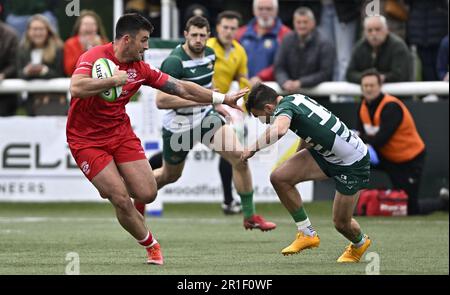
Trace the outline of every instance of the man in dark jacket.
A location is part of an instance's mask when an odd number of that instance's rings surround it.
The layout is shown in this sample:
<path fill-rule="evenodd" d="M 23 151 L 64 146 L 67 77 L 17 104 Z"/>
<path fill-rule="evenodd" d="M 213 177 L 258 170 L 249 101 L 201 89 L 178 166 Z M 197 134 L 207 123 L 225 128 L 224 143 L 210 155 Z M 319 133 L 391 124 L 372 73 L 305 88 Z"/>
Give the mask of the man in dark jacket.
<path fill-rule="evenodd" d="M 16 54 L 18 46 L 18 38 L 14 30 L 10 27 L 0 21 L 0 85 L 3 79 L 14 78 L 16 74 L 16 66 L 15 62 L 16 58 Z M 17 98 L 16 94 L 0 94 L 0 116 L 10 116 L 15 114 L 17 106 Z"/>
<path fill-rule="evenodd" d="M 285 91 L 292 93 L 303 87 L 313 87 L 322 82 L 331 80 L 332 77 L 335 53 L 334 48 L 331 42 L 322 37 L 315 27 L 315 19 L 311 9 L 304 7 L 300 7 L 294 13 L 294 25 L 295 31 L 288 34 L 283 41 L 276 55 L 275 62 L 275 74 L 276 80 Z"/>
<path fill-rule="evenodd" d="M 360 84 L 361 76 L 364 71 L 370 69 L 375 69 L 381 73 L 382 82 L 395 82 L 410 81 L 412 77 L 412 57 L 405 43 L 400 38 L 389 32 L 386 19 L 382 16 L 370 16 L 365 18 L 364 23 L 364 38 L 359 41 L 354 47 L 351 60 L 346 75 L 347 81 Z"/>
<path fill-rule="evenodd" d="M 441 40 L 448 34 L 448 1 L 444 0 L 415 0 L 413 1 L 408 1 L 410 8 L 409 18 L 407 26 L 407 37 L 409 44 L 415 45 L 422 64 L 422 80 L 427 81 L 434 81 L 439 80 L 436 71 L 436 61 Z"/>

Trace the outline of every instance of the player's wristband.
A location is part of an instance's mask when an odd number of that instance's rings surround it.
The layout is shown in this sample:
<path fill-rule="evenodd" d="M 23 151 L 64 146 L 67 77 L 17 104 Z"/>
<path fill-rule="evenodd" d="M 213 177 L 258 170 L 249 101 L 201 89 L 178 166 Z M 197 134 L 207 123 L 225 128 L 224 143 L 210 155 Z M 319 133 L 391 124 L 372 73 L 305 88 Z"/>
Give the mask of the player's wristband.
<path fill-rule="evenodd" d="M 224 102 L 225 98 L 225 94 L 224 94 L 217 92 L 213 91 L 212 94 L 212 103 L 215 104 L 222 104 Z"/>

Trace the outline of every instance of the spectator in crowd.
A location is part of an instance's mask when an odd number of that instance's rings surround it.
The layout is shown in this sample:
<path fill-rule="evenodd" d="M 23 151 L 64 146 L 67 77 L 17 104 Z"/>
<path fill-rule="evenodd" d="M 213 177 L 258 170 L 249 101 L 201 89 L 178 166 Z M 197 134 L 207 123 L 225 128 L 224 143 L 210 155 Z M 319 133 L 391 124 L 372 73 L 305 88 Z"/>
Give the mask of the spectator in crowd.
<path fill-rule="evenodd" d="M 276 80 L 283 90 L 291 93 L 296 92 L 302 87 L 313 87 L 322 82 L 331 80 L 332 76 L 335 57 L 335 53 L 334 48 L 331 42 L 323 37 L 320 32 L 316 29 L 315 18 L 311 10 L 305 7 L 300 7 L 294 13 L 293 21 L 295 31 L 288 34 L 284 39 L 276 55 L 275 64 L 275 74 Z"/>
<path fill-rule="evenodd" d="M 407 107 L 399 99 L 381 91 L 382 83 L 381 76 L 376 70 L 368 70 L 362 74 L 361 85 L 363 96 L 358 112 L 357 129 L 362 140 L 369 145 L 369 151 L 371 158 L 371 162 L 376 168 L 384 171 L 388 174 L 392 184 L 392 188 L 404 190 L 408 196 L 408 215 L 424 214 L 445 208 L 445 203 L 439 199 L 433 199 L 426 202 L 419 202 L 418 194 L 424 166 L 426 153 L 425 144 L 416 128 L 414 120 Z M 448 210 L 448 195 L 446 205 Z"/>
<path fill-rule="evenodd" d="M 61 40 L 53 30 L 49 22 L 45 16 L 37 14 L 31 17 L 28 23 L 25 35 L 22 39 L 19 49 L 17 61 L 18 76 L 23 79 L 49 79 L 64 76 L 63 71 L 63 44 Z M 27 102 L 28 115 L 66 115 L 68 106 L 66 97 L 66 93 L 37 93 L 29 95 Z"/>
<path fill-rule="evenodd" d="M 198 3 L 194 3 L 186 7 L 182 23 L 187 23 L 188 20 L 193 16 L 201 16 L 207 19 L 209 23 L 211 23 L 210 14 L 207 8 L 203 5 Z M 180 28 L 181 30 L 181 35 L 184 39 L 184 28 Z"/>
<path fill-rule="evenodd" d="M 16 66 L 15 62 L 18 45 L 18 38 L 15 31 L 12 28 L 0 21 L 0 85 L 4 79 L 10 78 L 14 78 L 16 75 Z M 17 106 L 17 94 L 0 94 L 0 116 L 10 116 L 15 114 Z"/>
<path fill-rule="evenodd" d="M 281 42 L 285 35 L 291 31 L 288 27 L 282 24 L 281 20 L 277 17 L 278 11 L 278 0 L 253 0 L 253 11 L 254 17 L 247 25 L 242 27 L 238 30 L 236 38 L 246 50 L 249 59 L 248 64 L 250 83 L 254 85 L 262 81 L 274 81 L 274 64 L 275 55 Z"/>
<path fill-rule="evenodd" d="M 335 46 L 336 56 L 333 75 L 333 81 L 345 81 L 345 74 L 350 61 L 352 49 L 354 45 L 358 26 L 360 22 L 361 0 L 321 0 L 322 6 L 321 19 L 319 28 L 325 39 L 331 40 Z"/>
<path fill-rule="evenodd" d="M 31 17 L 36 14 L 41 14 L 47 17 L 52 28 L 56 32 L 58 32 L 58 22 L 54 12 L 54 10 L 58 5 L 58 0 L 35 0 L 31 1 L 27 0 L 4 0 L 5 10 L 7 14 L 6 19 L 6 23 L 13 27 L 17 31 L 19 38 L 22 38 L 26 30 L 28 22 Z"/>
<path fill-rule="evenodd" d="M 230 89 L 232 81 L 238 81 L 240 88 L 249 87 L 247 61 L 247 55 L 244 48 L 235 40 L 236 33 L 238 29 L 241 18 L 240 14 L 234 11 L 224 11 L 217 16 L 216 27 L 217 37 L 210 38 L 207 42 L 207 46 L 211 47 L 214 50 L 216 57 L 214 68 L 213 85 L 223 93 L 227 93 Z M 240 212 L 240 203 L 233 198 L 231 187 L 232 177 L 232 167 L 222 156 L 219 163 L 219 167 L 224 193 L 224 200 L 222 207 L 225 213 L 235 213 Z M 231 118 L 235 130 L 239 137 L 244 136 L 245 132 L 244 118 L 241 112 L 232 109 L 225 106 L 222 106 Z"/>
<path fill-rule="evenodd" d="M 422 65 L 422 81 L 434 81 L 438 80 L 436 69 L 436 61 L 441 40 L 448 34 L 448 0 L 416 0 L 412 1 L 408 0 L 410 8 L 409 19 L 408 23 L 407 38 L 410 45 L 415 45 Z"/>
<path fill-rule="evenodd" d="M 404 41 L 389 32 L 385 16 L 369 16 L 364 19 L 364 36 L 355 46 L 353 50 L 351 60 L 346 75 L 347 81 L 360 84 L 362 73 L 368 69 L 376 69 L 381 75 L 382 82 L 393 82 L 410 81 L 412 77 L 412 57 Z"/>
<path fill-rule="evenodd" d="M 105 29 L 99 16 L 94 11 L 88 10 L 82 10 L 75 23 L 73 30 L 73 36 L 66 41 L 64 45 L 64 71 L 67 76 L 71 76 L 75 69 L 78 58 L 85 52 L 96 45 L 106 44 L 108 40 Z"/>
<path fill-rule="evenodd" d="M 124 13 L 137 13 L 139 14 L 151 22 L 154 27 L 154 31 L 152 33 L 152 37 L 161 37 L 161 1 L 137 0 L 127 0 L 125 5 L 125 9 Z"/>
<path fill-rule="evenodd" d="M 437 62 L 437 71 L 438 79 L 442 81 L 449 81 L 449 39 L 448 34 L 441 41 L 438 53 Z"/>

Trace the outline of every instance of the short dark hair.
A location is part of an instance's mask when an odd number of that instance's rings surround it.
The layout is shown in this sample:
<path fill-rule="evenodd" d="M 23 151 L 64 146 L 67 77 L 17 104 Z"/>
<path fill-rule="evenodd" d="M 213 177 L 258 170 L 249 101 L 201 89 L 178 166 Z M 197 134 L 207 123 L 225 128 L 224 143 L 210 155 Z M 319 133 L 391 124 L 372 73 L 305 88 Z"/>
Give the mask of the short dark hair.
<path fill-rule="evenodd" d="M 121 16 L 117 22 L 115 30 L 115 39 L 117 40 L 123 37 L 124 35 L 129 34 L 134 37 L 135 37 L 140 30 L 144 30 L 149 31 L 150 35 L 153 31 L 155 27 L 144 17 L 137 13 L 128 13 L 130 14 L 125 14 Z"/>
<path fill-rule="evenodd" d="M 261 83 L 257 83 L 252 89 L 248 97 L 246 104 L 246 109 L 250 114 L 252 109 L 263 110 L 265 105 L 270 103 L 274 103 L 279 95 L 276 91 L 269 87 Z"/>
<path fill-rule="evenodd" d="M 310 8 L 306 7 L 299 7 L 294 11 L 294 15 L 302 16 L 306 16 L 315 21 L 315 17 L 313 12 Z"/>
<path fill-rule="evenodd" d="M 360 82 L 362 82 L 363 78 L 369 76 L 375 76 L 377 78 L 379 85 L 382 85 L 382 82 L 381 75 L 376 69 L 372 68 L 367 70 L 366 70 L 362 73 Z"/>
<path fill-rule="evenodd" d="M 186 24 L 185 29 L 186 32 L 189 32 L 190 27 L 193 26 L 200 28 L 202 28 L 206 27 L 208 33 L 211 31 L 209 22 L 208 21 L 205 17 L 201 16 L 194 16 L 190 18 L 189 19 Z"/>
<path fill-rule="evenodd" d="M 242 20 L 241 14 L 235 11 L 229 10 L 227 10 L 222 12 L 217 16 L 216 25 L 220 24 L 222 19 L 237 19 L 238 21 L 238 26 L 241 22 L 241 18 Z"/>

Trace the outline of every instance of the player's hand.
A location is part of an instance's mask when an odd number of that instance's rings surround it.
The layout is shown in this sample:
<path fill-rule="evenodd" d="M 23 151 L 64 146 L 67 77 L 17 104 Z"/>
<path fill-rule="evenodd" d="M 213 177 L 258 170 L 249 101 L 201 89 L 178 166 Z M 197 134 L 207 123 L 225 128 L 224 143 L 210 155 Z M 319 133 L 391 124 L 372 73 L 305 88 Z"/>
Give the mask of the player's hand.
<path fill-rule="evenodd" d="M 39 76 L 41 73 L 44 67 L 43 65 L 39 64 L 32 64 L 30 63 L 25 67 L 23 71 L 26 76 Z"/>
<path fill-rule="evenodd" d="M 300 80 L 287 80 L 282 86 L 282 88 L 286 91 L 290 93 L 292 93 L 299 90 L 301 86 L 301 84 Z"/>
<path fill-rule="evenodd" d="M 241 89 L 236 93 L 230 94 L 226 94 L 223 103 L 228 105 L 233 108 L 240 110 L 242 113 L 243 111 L 243 110 L 238 104 L 237 106 L 237 101 L 247 93 L 250 91 L 248 87 Z"/>
<path fill-rule="evenodd" d="M 113 74 L 112 78 L 113 78 L 115 82 L 115 86 L 122 86 L 126 84 L 128 77 L 127 73 L 128 72 L 124 71 L 118 69 L 120 68 L 116 67 Z"/>
<path fill-rule="evenodd" d="M 251 151 L 246 149 L 242 152 L 240 160 L 243 162 L 247 162 L 249 158 L 253 157 L 256 152 L 257 151 Z"/>

